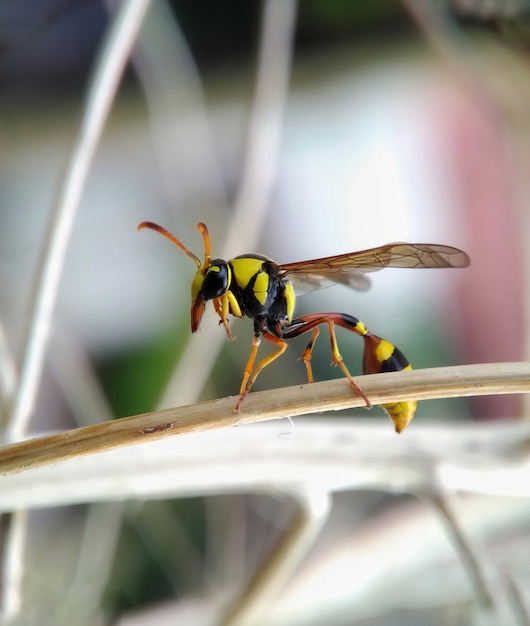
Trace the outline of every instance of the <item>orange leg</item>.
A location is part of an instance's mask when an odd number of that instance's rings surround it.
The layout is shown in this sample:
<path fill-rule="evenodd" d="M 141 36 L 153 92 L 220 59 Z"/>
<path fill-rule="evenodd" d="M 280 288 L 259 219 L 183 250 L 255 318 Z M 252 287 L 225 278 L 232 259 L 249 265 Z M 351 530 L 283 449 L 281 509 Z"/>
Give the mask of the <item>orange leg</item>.
<path fill-rule="evenodd" d="M 280 339 L 273 335 L 267 330 L 262 330 L 260 335 L 254 335 L 253 339 L 251 352 L 249 358 L 245 367 L 243 379 L 240 388 L 240 396 L 234 410 L 235 412 L 239 411 L 244 399 L 249 392 L 255 381 L 263 369 L 284 353 L 288 346 L 284 340 Z M 265 340 L 279 347 L 277 350 L 260 361 L 254 370 L 254 363 L 261 340 L 262 335 Z"/>
<path fill-rule="evenodd" d="M 309 384 L 314 382 L 311 363 L 312 352 L 314 345 L 319 334 L 319 329 L 317 325 L 313 330 L 310 340 L 308 343 L 301 356 L 302 361 L 303 361 L 306 368 L 307 375 Z"/>
<path fill-rule="evenodd" d="M 355 382 L 344 362 L 339 350 L 334 327 L 337 320 L 341 326 L 343 314 L 323 313 L 318 313 L 314 314 L 309 314 L 293 321 L 289 327 L 284 331 L 283 338 L 292 338 L 308 331 L 314 329 L 313 333 L 307 346 L 302 355 L 302 359 L 306 367 L 309 383 L 313 381 L 312 371 L 310 363 L 312 350 L 318 334 L 318 325 L 325 323 L 328 327 L 330 337 L 332 357 L 332 365 L 340 368 L 354 390 L 365 401 L 367 409 L 372 406 L 368 398 Z M 349 329 L 362 335 L 362 331 L 355 329 L 360 322 L 354 318 L 350 318 L 357 323 L 350 325 Z"/>
<path fill-rule="evenodd" d="M 216 312 L 220 318 L 219 325 L 223 325 L 228 338 L 228 339 L 232 340 L 233 338 L 229 325 L 228 316 L 228 311 L 224 311 L 224 307 L 223 305 L 222 298 L 214 298 L 213 301 L 213 305 Z"/>
<path fill-rule="evenodd" d="M 244 396 L 248 392 L 247 385 L 250 379 L 252 372 L 254 368 L 254 364 L 258 349 L 261 342 L 261 336 L 257 336 L 253 336 L 251 352 L 247 361 L 244 371 L 243 379 L 240 388 L 240 396 Z M 237 409 L 241 401 L 238 402 Z"/>
<path fill-rule="evenodd" d="M 229 313 L 235 317 L 242 318 L 243 316 L 237 300 L 231 291 L 227 291 L 226 293 L 219 297 L 213 299 L 213 305 L 216 312 L 220 318 L 219 324 L 224 326 L 225 331 L 229 340 L 234 339 L 230 329 L 228 317 Z"/>

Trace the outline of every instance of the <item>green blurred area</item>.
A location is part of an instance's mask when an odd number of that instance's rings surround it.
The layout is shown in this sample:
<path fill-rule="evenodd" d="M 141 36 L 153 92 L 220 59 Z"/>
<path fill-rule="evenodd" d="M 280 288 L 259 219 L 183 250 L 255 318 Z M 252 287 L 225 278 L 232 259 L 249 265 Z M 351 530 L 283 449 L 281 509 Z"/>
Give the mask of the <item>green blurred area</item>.
<path fill-rule="evenodd" d="M 199 564 L 204 562 L 207 538 L 204 498 L 184 498 L 186 499 L 139 503 L 129 507 L 129 514 L 123 524 L 111 578 L 105 594 L 105 609 L 109 615 L 118 615 L 141 604 L 150 605 L 170 597 L 178 599 L 186 594 L 192 594 L 202 587 L 204 572 Z"/>
<path fill-rule="evenodd" d="M 155 335 L 152 341 L 138 345 L 134 345 L 127 349 L 100 357 L 96 363 L 96 370 L 116 417 L 124 417 L 152 411 L 156 409 L 181 352 L 190 339 L 188 321 L 183 319 L 182 323 Z"/>

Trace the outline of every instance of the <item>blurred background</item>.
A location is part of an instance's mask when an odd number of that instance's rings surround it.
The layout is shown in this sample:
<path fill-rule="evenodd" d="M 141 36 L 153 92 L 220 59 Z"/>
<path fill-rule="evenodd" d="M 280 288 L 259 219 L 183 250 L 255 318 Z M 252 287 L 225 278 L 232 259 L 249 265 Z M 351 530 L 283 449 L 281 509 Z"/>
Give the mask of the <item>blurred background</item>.
<path fill-rule="evenodd" d="M 214 258 L 260 251 L 281 264 L 400 241 L 450 244 L 468 251 L 473 263 L 468 270 L 412 271 L 392 269 L 374 275 L 371 292 L 359 293 L 337 286 L 300 297 L 297 311 L 343 311 L 361 318 L 371 330 L 397 344 L 415 367 L 524 360 L 528 355 L 528 138 L 530 107 L 529 8 L 525 2 L 419 2 L 316 0 L 262 2 L 157 0 L 150 8 L 103 133 L 77 213 L 62 274 L 47 357 L 30 432 L 76 427 L 89 421 L 130 415 L 237 393 L 250 346 L 252 326 L 248 319 L 231 324 L 237 340 L 229 343 L 209 310 L 196 337 L 189 332 L 190 285 L 196 267 L 182 252 L 154 233 L 135 230 L 139 221 L 150 220 L 165 226 L 199 257 L 203 256 L 198 221 L 208 224 Z M 25 624 L 48 610 L 52 624 L 68 623 L 173 624 L 215 624 L 215 610 L 228 586 L 238 587 L 259 565 L 292 516 L 292 505 L 285 497 L 239 494 L 128 504 L 102 516 L 109 535 L 96 534 L 107 558 L 98 575 L 98 594 L 68 594 L 84 551 L 90 505 L 32 513 L 27 551 Z M 0 13 L 0 314 L 9 350 L 17 360 L 24 343 L 28 307 L 52 208 L 79 124 L 92 71 L 119 3 L 96 0 L 3 0 Z M 333 508 L 313 557 L 290 596 L 303 598 L 277 624 L 441 624 L 475 624 L 472 594 L 452 589 L 435 598 L 436 577 L 424 581 L 423 603 L 407 602 L 406 593 L 378 606 L 375 598 L 389 588 L 387 553 L 394 551 L 394 533 L 377 545 L 378 530 L 415 521 L 421 529 L 429 510 L 414 498 L 358 490 L 333 495 Z M 416 420 L 447 423 L 521 419 L 525 409 L 517 396 L 421 403 Z M 306 382 L 299 357 L 307 341 L 303 338 L 260 376 L 255 390 Z M 316 380 L 340 376 L 330 366 L 329 343 L 323 332 L 312 358 Z M 353 374 L 360 373 L 362 346 L 358 337 L 339 334 L 340 349 Z M 325 573 L 333 593 L 319 604 L 311 567 Z M 516 536 L 528 541 L 528 513 L 511 517 Z M 514 548 L 508 566 L 529 577 L 528 565 Z M 391 427 L 382 411 L 374 408 L 369 418 Z M 353 547 L 346 574 L 337 563 Z M 498 503 L 485 502 L 482 509 L 493 515 Z M 361 573 L 375 563 L 369 584 Z M 343 418 L 367 417 L 362 409 Z"/>

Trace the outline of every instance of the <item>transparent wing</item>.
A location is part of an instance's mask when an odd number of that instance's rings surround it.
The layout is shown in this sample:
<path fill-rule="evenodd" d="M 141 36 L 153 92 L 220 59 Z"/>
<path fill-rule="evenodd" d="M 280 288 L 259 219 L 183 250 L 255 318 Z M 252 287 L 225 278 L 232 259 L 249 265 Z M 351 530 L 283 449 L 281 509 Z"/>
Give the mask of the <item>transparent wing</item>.
<path fill-rule="evenodd" d="M 304 291 L 316 289 L 324 285 L 328 281 L 344 284 L 359 290 L 367 290 L 371 283 L 365 273 L 381 270 L 387 267 L 406 268 L 461 268 L 469 265 L 470 259 L 466 253 L 454 247 L 435 244 L 418 244 L 395 243 L 356 252 L 281 265 L 281 272 L 292 280 L 296 287 Z"/>
<path fill-rule="evenodd" d="M 371 280 L 366 274 L 356 270 L 352 269 L 341 272 L 335 272 L 332 274 L 314 274 L 309 271 L 298 271 L 289 274 L 289 278 L 292 283 L 297 295 L 303 295 L 315 290 L 329 287 L 335 284 L 342 284 L 360 291 L 366 291 L 370 289 L 371 285 Z"/>

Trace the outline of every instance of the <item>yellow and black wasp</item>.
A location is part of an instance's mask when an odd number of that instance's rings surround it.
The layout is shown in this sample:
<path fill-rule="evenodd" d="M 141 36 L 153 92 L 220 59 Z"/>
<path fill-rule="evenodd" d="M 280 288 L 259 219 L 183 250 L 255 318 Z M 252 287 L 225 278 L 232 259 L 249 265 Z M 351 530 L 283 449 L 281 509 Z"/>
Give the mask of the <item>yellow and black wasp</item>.
<path fill-rule="evenodd" d="M 400 350 L 390 342 L 371 333 L 361 321 L 349 314 L 332 312 L 307 314 L 293 319 L 295 304 L 294 284 L 315 289 L 327 281 L 345 284 L 358 289 L 366 289 L 369 285 L 368 278 L 363 274 L 388 267 L 407 268 L 459 268 L 469 266 L 470 260 L 466 253 L 456 248 L 444 245 L 395 243 L 352 253 L 280 265 L 265 256 L 257 254 L 244 254 L 227 261 L 211 258 L 209 233 L 204 223 L 196 225 L 203 238 L 205 251 L 203 262 L 165 228 L 145 220 L 138 225 L 138 229 L 148 228 L 158 232 L 170 240 L 195 261 L 198 269 L 191 286 L 191 329 L 193 334 L 199 327 L 207 301 L 211 300 L 229 338 L 232 338 L 228 316 L 251 318 L 254 322 L 254 333 L 251 352 L 246 365 L 235 410 L 238 411 L 261 371 L 286 351 L 287 340 L 312 331 L 309 342 L 302 355 L 309 382 L 313 382 L 311 354 L 321 324 L 327 324 L 331 342 L 332 365 L 340 367 L 352 387 L 370 407 L 370 401 L 355 382 L 345 364 L 339 351 L 334 326 L 339 326 L 358 334 L 364 339 L 362 374 L 371 374 L 412 369 L 409 362 Z M 413 417 L 416 409 L 415 400 L 383 405 L 393 421 L 397 432 L 401 432 Z M 262 337 L 278 349 L 254 365 Z"/>

